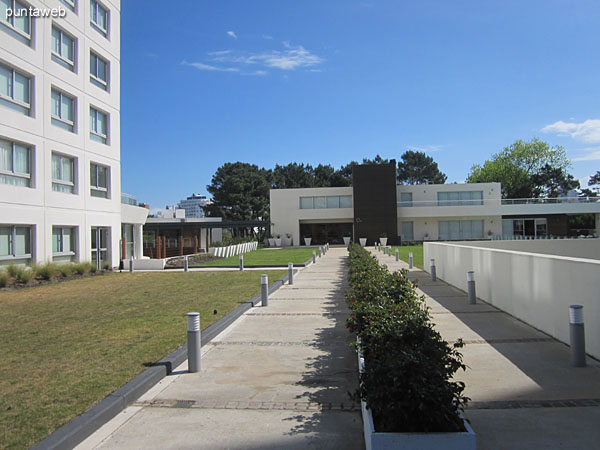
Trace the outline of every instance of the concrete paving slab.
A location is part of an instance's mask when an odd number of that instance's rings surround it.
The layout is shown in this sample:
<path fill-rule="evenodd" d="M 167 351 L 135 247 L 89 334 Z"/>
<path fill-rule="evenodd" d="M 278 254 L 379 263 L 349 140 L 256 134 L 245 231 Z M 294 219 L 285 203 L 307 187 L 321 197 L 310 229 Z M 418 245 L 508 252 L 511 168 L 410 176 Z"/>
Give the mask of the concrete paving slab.
<path fill-rule="evenodd" d="M 458 314 L 463 313 L 476 313 L 489 312 L 493 313 L 502 312 L 492 305 L 479 301 L 473 305 L 469 304 L 469 300 L 467 296 L 449 297 L 444 297 L 446 298 L 436 300 L 426 295 L 426 304 L 435 312 L 445 312 Z"/>

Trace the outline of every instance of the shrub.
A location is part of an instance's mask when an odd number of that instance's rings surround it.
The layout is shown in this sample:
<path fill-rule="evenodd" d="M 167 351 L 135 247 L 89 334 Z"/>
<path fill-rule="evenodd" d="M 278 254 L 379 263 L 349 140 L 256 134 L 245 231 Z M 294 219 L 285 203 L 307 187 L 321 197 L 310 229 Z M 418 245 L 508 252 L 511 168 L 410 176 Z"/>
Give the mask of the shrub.
<path fill-rule="evenodd" d="M 62 264 L 58 265 L 57 269 L 61 276 L 65 278 L 69 276 L 73 273 L 73 264 Z"/>
<path fill-rule="evenodd" d="M 20 283 L 25 284 L 29 283 L 33 277 L 34 273 L 33 270 L 29 269 L 20 269 L 16 276 L 16 280 Z"/>
<path fill-rule="evenodd" d="M 73 265 L 73 270 L 76 274 L 80 275 L 84 275 L 90 271 L 90 267 L 89 263 L 79 263 Z"/>
<path fill-rule="evenodd" d="M 8 284 L 9 276 L 7 271 L 6 270 L 2 270 L 1 272 L 0 270 L 0 288 L 3 288 L 7 286 Z"/>
<path fill-rule="evenodd" d="M 465 431 L 458 411 L 463 411 L 469 399 L 463 396 L 464 383 L 450 381 L 456 371 L 465 367 L 458 349 L 463 345 L 461 341 L 451 345 L 444 341 L 434 328 L 423 298 L 418 296 L 412 283 L 406 276 L 406 271 L 390 273 L 367 251 L 358 245 L 352 243 L 350 250 L 348 302 L 352 313 L 346 324 L 352 332 L 356 332 L 360 338 L 360 348 L 366 365 L 360 376 L 360 385 L 354 397 L 365 401 L 372 412 L 377 432 L 426 432 Z"/>
<path fill-rule="evenodd" d="M 97 269 L 97 266 L 95 264 L 89 263 L 85 263 L 87 264 L 89 269 L 88 269 L 90 273 L 96 273 Z"/>
<path fill-rule="evenodd" d="M 111 270 L 111 264 L 108 262 L 104 262 L 102 265 L 102 270 L 109 271 L 107 270 Z"/>
<path fill-rule="evenodd" d="M 6 270 L 9 276 L 13 278 L 16 278 L 18 273 L 23 269 L 13 264 L 11 264 L 6 267 Z"/>
<path fill-rule="evenodd" d="M 51 280 L 56 274 L 58 270 L 55 264 L 51 263 L 46 263 L 46 264 L 32 268 L 37 278 L 44 280 Z"/>

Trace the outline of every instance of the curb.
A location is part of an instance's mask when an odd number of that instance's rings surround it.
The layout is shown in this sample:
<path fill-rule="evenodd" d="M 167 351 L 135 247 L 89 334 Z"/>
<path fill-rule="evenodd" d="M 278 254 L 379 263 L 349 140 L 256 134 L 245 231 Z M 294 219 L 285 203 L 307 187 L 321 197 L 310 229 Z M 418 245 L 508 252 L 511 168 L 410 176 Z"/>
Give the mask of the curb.
<path fill-rule="evenodd" d="M 244 264 L 244 268 L 259 268 L 270 269 L 274 268 L 283 269 L 287 269 L 289 265 L 248 265 Z M 189 268 L 200 269 L 223 268 L 239 268 L 239 265 L 209 265 L 211 266 L 205 265 L 207 266 L 189 266 Z M 300 264 L 294 264 L 294 267 L 300 267 L 302 268 L 307 266 L 310 261 L 312 261 L 312 257 L 310 260 Z M 183 269 L 180 267 L 165 267 L 164 271 L 179 269 Z"/>
<path fill-rule="evenodd" d="M 33 446 L 31 450 L 61 450 L 72 449 L 117 415 L 138 398 L 187 359 L 187 343 L 186 343 L 148 368 L 121 387 L 78 416 L 67 423 Z M 238 318 L 261 301 L 260 293 L 251 298 L 217 321 L 201 331 L 201 342 L 203 346 L 209 342 L 233 323 Z M 288 279 L 288 273 L 269 286 L 269 294 L 278 290 Z"/>

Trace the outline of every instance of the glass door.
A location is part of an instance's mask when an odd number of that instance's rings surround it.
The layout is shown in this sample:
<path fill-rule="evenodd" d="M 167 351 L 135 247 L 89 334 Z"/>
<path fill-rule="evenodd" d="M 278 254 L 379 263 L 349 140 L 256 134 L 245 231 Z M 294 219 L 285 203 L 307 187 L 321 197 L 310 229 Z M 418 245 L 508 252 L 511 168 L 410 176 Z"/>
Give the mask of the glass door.
<path fill-rule="evenodd" d="M 96 264 L 97 268 L 101 269 L 104 262 L 110 262 L 109 255 L 109 238 L 110 228 L 100 227 L 92 227 L 91 232 L 91 258 L 92 264 Z"/>

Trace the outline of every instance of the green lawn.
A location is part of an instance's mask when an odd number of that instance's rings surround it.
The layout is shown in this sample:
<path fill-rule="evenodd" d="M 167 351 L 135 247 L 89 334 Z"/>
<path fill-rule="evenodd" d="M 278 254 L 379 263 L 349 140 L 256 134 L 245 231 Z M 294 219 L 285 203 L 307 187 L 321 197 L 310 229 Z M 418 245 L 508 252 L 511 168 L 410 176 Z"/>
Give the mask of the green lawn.
<path fill-rule="evenodd" d="M 318 249 L 310 248 L 295 248 L 293 249 L 260 249 L 250 252 L 244 254 L 244 263 L 246 266 L 253 265 L 286 265 L 290 262 L 297 264 L 301 264 L 312 258 L 312 253 L 316 250 L 318 255 Z M 231 257 L 215 260 L 202 265 L 205 266 L 217 266 L 222 265 L 239 266 L 239 254 Z"/>
<path fill-rule="evenodd" d="M 43 286 L 0 292 L 0 448 L 27 448 L 124 384 L 145 369 L 145 365 L 158 360 L 186 342 L 186 312 L 199 311 L 203 329 L 260 291 L 260 275 L 265 272 L 273 281 L 284 275 L 284 270 L 274 271 L 221 272 L 215 273 L 113 273 Z"/>
<path fill-rule="evenodd" d="M 409 252 L 413 252 L 413 262 L 414 266 L 419 267 L 417 268 L 423 269 L 423 246 L 421 245 L 419 246 L 402 246 L 392 248 L 392 255 L 395 256 L 396 248 L 399 249 L 399 258 L 407 263 L 409 259 Z"/>

